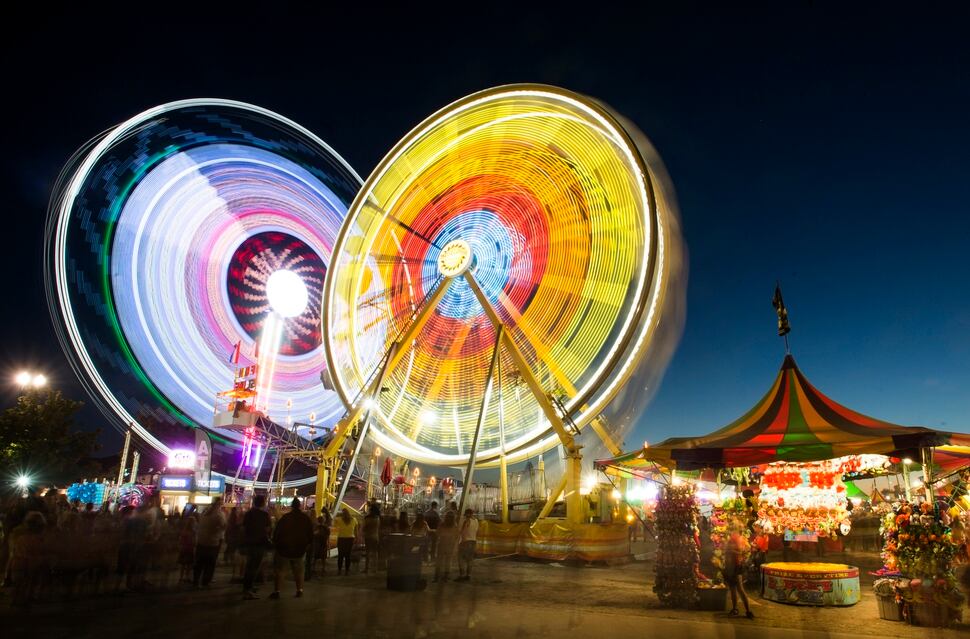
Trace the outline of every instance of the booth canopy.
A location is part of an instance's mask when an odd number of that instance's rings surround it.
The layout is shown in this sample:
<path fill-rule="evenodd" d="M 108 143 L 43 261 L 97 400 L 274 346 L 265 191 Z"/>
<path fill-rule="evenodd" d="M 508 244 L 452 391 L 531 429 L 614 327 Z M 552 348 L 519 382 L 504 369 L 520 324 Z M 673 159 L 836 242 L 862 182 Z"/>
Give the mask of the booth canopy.
<path fill-rule="evenodd" d="M 739 419 L 706 436 L 690 438 L 673 438 L 614 459 L 596 461 L 596 467 L 654 465 L 680 470 L 708 468 L 747 467 L 779 461 L 805 462 L 826 460 L 853 454 L 879 454 L 904 457 L 915 456 L 920 448 L 944 445 L 966 437 L 939 432 L 928 428 L 900 426 L 865 416 L 835 402 L 816 389 L 803 375 L 791 355 L 787 355 L 770 390 L 755 406 Z"/>
<path fill-rule="evenodd" d="M 970 446 L 951 445 L 937 447 L 934 452 L 934 464 L 938 466 L 942 470 L 948 472 L 955 472 L 970 466 Z"/>

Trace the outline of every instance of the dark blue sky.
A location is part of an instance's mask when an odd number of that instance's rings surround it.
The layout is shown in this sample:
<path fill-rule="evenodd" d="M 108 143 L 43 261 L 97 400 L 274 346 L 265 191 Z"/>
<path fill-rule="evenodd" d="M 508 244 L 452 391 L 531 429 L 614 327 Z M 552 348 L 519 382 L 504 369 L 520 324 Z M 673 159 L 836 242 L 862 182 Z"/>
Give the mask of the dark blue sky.
<path fill-rule="evenodd" d="M 7 245 L 0 258 L 9 282 L 0 367 L 13 370 L 23 363 L 44 365 L 69 395 L 82 395 L 55 341 L 42 292 L 43 219 L 51 184 L 70 153 L 92 135 L 151 105 L 187 97 L 225 97 L 254 102 L 282 113 L 317 132 L 365 176 L 401 136 L 430 112 L 472 91 L 503 83 L 529 81 L 556 84 L 600 98 L 635 122 L 656 143 L 677 188 L 690 260 L 687 325 L 663 384 L 628 445 L 680 433 L 704 433 L 739 416 L 767 390 L 784 355 L 770 302 L 775 280 L 780 278 L 791 315 L 793 352 L 808 378 L 838 402 L 889 421 L 970 430 L 970 216 L 970 54 L 967 13 L 929 12 L 911 4 L 855 6 L 849 15 L 838 4 L 804 3 L 779 12 L 769 6 L 737 12 L 679 3 L 676 10 L 652 5 L 632 14 L 598 5 L 603 16 L 523 9 L 520 4 L 479 11 L 456 7 L 438 17 L 372 8 L 289 16 L 245 15 L 239 7 L 206 13 L 169 6 L 122 22 L 49 11 L 11 26 L 2 44 L 6 97 L 3 167 Z M 84 417 L 93 428 L 103 422 L 92 410 Z M 113 433 L 103 438 L 108 449 L 121 440 Z"/>

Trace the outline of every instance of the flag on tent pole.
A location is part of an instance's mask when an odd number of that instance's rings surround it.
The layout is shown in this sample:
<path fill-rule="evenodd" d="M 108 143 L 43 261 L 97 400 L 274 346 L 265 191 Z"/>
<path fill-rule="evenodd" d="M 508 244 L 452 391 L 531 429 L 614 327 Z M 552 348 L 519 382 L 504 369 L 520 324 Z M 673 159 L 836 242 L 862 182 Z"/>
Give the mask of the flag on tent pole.
<path fill-rule="evenodd" d="M 788 313 L 783 300 L 780 287 L 780 283 L 776 283 L 776 287 L 773 299 L 772 304 L 776 311 L 778 318 L 778 335 L 783 336 L 787 335 L 791 329 L 788 318 Z"/>

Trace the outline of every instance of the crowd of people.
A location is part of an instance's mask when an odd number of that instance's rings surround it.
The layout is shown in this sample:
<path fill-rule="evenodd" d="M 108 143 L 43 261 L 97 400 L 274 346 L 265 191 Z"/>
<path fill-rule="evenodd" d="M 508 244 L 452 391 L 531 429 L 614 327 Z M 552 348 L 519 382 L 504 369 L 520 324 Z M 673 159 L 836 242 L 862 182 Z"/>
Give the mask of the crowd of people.
<path fill-rule="evenodd" d="M 229 570 L 230 580 L 241 583 L 244 599 L 256 599 L 260 581 L 274 584 L 269 598 L 279 598 L 285 574 L 292 574 L 297 598 L 303 596 L 305 580 L 326 574 L 329 552 L 336 545 L 337 575 L 349 575 L 353 567 L 367 575 L 386 570 L 395 553 L 403 548 L 434 568 L 434 581 L 449 581 L 453 563 L 457 563 L 457 582 L 470 580 L 476 550 L 478 523 L 471 508 L 460 517 L 456 502 L 449 503 L 441 513 L 434 501 L 426 511 L 382 514 L 379 503 L 368 502 L 364 517 L 343 507 L 334 517 L 325 507 L 316 519 L 304 511 L 301 499 L 293 498 L 285 512 L 267 508 L 265 495 L 256 495 L 248 506 L 225 506 L 218 496 L 208 505 L 165 514 L 155 496 L 141 504 L 120 506 L 69 503 L 63 495 L 50 491 L 11 500 L 2 511 L 0 558 L 4 587 L 11 589 L 14 605 L 27 606 L 38 599 L 67 598 L 108 592 L 149 591 L 173 587 L 207 588 L 212 584 L 220 559 Z"/>

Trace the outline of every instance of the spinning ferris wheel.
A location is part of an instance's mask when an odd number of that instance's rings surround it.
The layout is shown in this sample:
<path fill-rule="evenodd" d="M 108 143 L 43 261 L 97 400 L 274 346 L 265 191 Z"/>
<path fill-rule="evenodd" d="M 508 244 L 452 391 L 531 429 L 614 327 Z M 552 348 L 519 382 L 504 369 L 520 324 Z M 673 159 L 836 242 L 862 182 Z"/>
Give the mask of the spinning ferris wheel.
<path fill-rule="evenodd" d="M 579 448 L 575 439 L 599 414 L 632 375 L 656 333 L 674 260 L 670 251 L 679 241 L 672 201 L 657 176 L 663 170 L 638 132 L 600 104 L 568 91 L 539 85 L 512 85 L 473 94 L 438 111 L 407 135 L 374 170 L 353 202 L 334 246 L 323 296 L 323 334 L 332 385 L 348 408 L 327 451 L 336 455 L 353 431 L 408 459 L 446 466 L 505 465 L 563 444 L 570 462 L 558 492 L 566 494 L 567 514 L 578 516 Z"/>
<path fill-rule="evenodd" d="M 282 423 L 292 414 L 291 434 L 301 439 L 312 438 L 313 414 L 321 425 L 333 424 L 345 410 L 336 393 L 320 393 L 320 372 L 326 368 L 319 311 L 325 275 L 339 227 L 361 180 L 346 162 L 319 138 L 290 120 L 260 107 L 226 100 L 198 99 L 169 103 L 138 114 L 92 141 L 68 163 L 56 188 L 48 223 L 47 277 L 50 307 L 64 348 L 94 400 L 121 430 L 129 427 L 163 454 L 183 433 L 178 425 L 208 429 L 215 440 L 214 468 L 231 474 L 247 435 L 238 429 L 213 428 L 214 393 L 229 386 L 237 369 L 250 370 L 272 350 L 272 371 L 260 379 L 259 410 Z"/>

